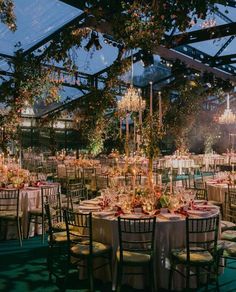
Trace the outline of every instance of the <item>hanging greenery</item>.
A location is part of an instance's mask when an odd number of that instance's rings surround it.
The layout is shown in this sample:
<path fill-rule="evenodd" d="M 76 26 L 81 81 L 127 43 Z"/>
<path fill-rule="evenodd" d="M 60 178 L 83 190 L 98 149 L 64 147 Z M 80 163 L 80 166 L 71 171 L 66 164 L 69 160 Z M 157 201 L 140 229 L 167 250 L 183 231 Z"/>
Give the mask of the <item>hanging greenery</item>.
<path fill-rule="evenodd" d="M 203 75 L 197 74 L 186 68 L 184 70 L 184 64 L 178 62 L 177 60 L 176 66 L 182 66 L 182 72 L 177 75 L 174 82 L 162 89 L 163 103 L 163 117 L 166 128 L 166 132 L 174 137 L 176 148 L 183 152 L 187 149 L 189 149 L 189 144 L 188 137 L 191 130 L 202 109 L 202 106 L 209 96 L 219 96 L 226 90 L 232 89 L 232 85 L 230 81 L 222 81 L 221 79 L 213 78 L 211 74 L 205 72 Z"/>
<path fill-rule="evenodd" d="M 0 86 L 0 101 L 4 103 L 7 108 L 9 108 L 9 112 L 1 114 L 1 127 L 3 127 L 5 132 L 5 143 L 16 135 L 18 127 L 21 121 L 21 114 L 23 109 L 28 106 L 33 106 L 35 102 L 42 101 L 48 104 L 59 99 L 59 94 L 60 84 L 56 82 L 52 81 L 52 68 L 43 66 L 40 60 L 32 54 L 25 56 L 22 51 L 17 51 L 11 64 L 13 72 L 12 76 L 4 80 L 3 81 Z"/>
<path fill-rule="evenodd" d="M 156 112 L 151 119 L 150 116 L 147 116 L 143 124 L 142 133 L 143 131 L 143 142 L 141 146 L 142 151 L 143 151 L 146 156 L 147 157 L 153 159 L 153 158 L 157 158 L 160 154 L 160 150 L 159 146 L 160 142 L 162 139 L 165 132 L 165 131 L 164 127 L 160 125 L 158 113 Z"/>
<path fill-rule="evenodd" d="M 86 11 L 89 15 L 93 15 L 93 26 L 99 28 L 109 30 L 116 40 L 124 43 L 127 48 L 132 48 L 153 49 L 157 45 L 165 42 L 163 37 L 166 31 L 170 31 L 174 28 L 183 31 L 197 23 L 197 19 L 205 19 L 208 13 L 213 13 L 218 9 L 215 5 L 215 1 L 211 0 L 204 1 L 194 0 L 187 1 L 173 0 L 128 1 L 112 0 L 113 1 L 104 0 L 100 1 L 92 0 L 80 1 L 80 8 Z M 221 0 L 217 2 L 225 6 L 227 4 L 227 0 Z M 225 8 L 225 12 L 227 13 L 227 8 Z M 110 15 L 114 16 L 111 19 Z"/>
<path fill-rule="evenodd" d="M 217 9 L 213 0 L 202 1 L 194 0 L 187 1 L 173 0 L 132 1 L 108 0 L 89 0 L 80 2 L 81 7 L 87 15 L 92 15 L 95 31 L 107 26 L 116 40 L 124 46 L 119 51 L 117 59 L 108 70 L 104 88 L 100 91 L 92 86 L 89 90 L 93 93 L 80 104 L 87 119 L 86 125 L 87 129 L 96 129 L 94 137 L 90 135 L 89 140 L 96 153 L 102 149 L 106 130 L 103 118 L 108 111 L 116 106 L 116 89 L 121 83 L 119 77 L 129 69 L 131 64 L 131 60 L 122 58 L 122 54 L 129 48 L 140 48 L 152 52 L 159 44 L 165 44 L 164 32 L 174 29 L 184 31 L 196 23 L 198 18 L 204 19 L 209 11 L 213 12 Z M 7 133 L 15 133 L 20 121 L 21 112 L 24 106 L 42 100 L 47 104 L 58 100 L 61 82 L 57 82 L 53 75 L 59 69 L 46 65 L 58 62 L 63 62 L 63 70 L 75 75 L 78 70 L 75 60 L 76 56 L 71 49 L 80 47 L 83 40 L 89 36 L 92 30 L 74 25 L 64 29 L 42 49 L 37 50 L 37 55 L 31 54 L 25 56 L 21 50 L 17 52 L 11 64 L 14 73 L 10 79 L 5 79 L 0 86 L 0 99 L 11 109 L 8 116 L 2 116 L 1 122 Z M 163 90 L 162 94 L 164 98 L 164 123 L 167 131 L 175 136 L 177 143 L 177 147 L 183 147 L 186 143 L 187 135 L 194 121 L 194 114 L 200 107 L 201 102 L 209 91 L 205 89 L 199 78 L 185 79 L 182 73 L 178 81 Z M 149 157 L 155 157 L 158 153 L 158 142 L 164 134 L 157 124 L 153 125 L 155 130 L 148 131 L 148 120 L 146 124 L 144 150 Z M 16 30 L 13 0 L 0 0 L 0 21 L 8 25 L 11 30 Z M 218 3 L 225 5 L 227 1 L 222 0 Z M 82 22 L 79 26 L 83 26 Z"/>
<path fill-rule="evenodd" d="M 78 71 L 78 68 L 76 64 L 76 60 L 77 56 L 75 52 L 81 45 L 82 40 L 89 36 L 91 29 L 87 28 L 81 28 L 75 25 L 67 27 L 59 33 L 50 42 L 46 48 L 42 50 L 39 48 L 38 53 L 40 53 L 40 58 L 43 62 L 47 61 L 51 63 L 59 62 L 63 61 L 63 69 L 72 74 Z M 72 49 L 74 50 L 69 50 Z"/>
<path fill-rule="evenodd" d="M 10 30 L 14 31 L 17 29 L 16 22 L 16 18 L 14 12 L 14 1 L 12 0 L 0 0 L 0 22 L 1 22 L 7 25 Z"/>

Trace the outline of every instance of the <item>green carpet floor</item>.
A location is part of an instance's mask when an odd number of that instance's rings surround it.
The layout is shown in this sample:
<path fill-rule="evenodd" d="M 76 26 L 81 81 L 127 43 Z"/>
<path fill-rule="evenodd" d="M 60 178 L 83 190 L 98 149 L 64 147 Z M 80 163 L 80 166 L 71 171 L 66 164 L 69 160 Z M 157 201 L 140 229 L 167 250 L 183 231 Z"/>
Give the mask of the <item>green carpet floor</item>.
<path fill-rule="evenodd" d="M 0 291 L 13 292 L 51 292 L 60 291 L 61 282 L 55 280 L 51 283 L 48 279 L 48 274 L 46 264 L 47 244 L 42 245 L 41 239 L 39 236 L 28 240 L 24 240 L 22 249 L 20 248 L 17 240 L 3 241 L 0 242 Z M 220 292 L 236 292 L 236 270 L 229 269 L 225 269 L 224 273 L 219 277 L 220 285 Z M 76 273 L 72 273 L 68 282 L 66 291 L 70 292 L 75 291 L 84 292 L 82 291 L 89 291 L 86 289 L 87 285 L 86 281 L 78 281 L 77 275 Z M 104 284 L 101 282 L 96 281 L 96 291 L 107 292 L 111 291 L 111 283 Z M 142 290 L 135 290 L 129 287 L 124 287 L 123 291 L 127 292 L 140 291 Z M 216 291 L 215 286 L 209 286 L 208 291 Z M 201 289 L 197 291 L 205 291 Z"/>

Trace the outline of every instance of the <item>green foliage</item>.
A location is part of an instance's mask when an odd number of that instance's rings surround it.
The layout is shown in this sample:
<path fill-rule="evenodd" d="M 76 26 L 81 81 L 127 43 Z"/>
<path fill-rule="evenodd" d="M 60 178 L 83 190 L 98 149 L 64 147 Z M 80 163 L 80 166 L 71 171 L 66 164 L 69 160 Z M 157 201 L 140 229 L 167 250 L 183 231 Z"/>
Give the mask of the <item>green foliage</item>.
<path fill-rule="evenodd" d="M 3 127 L 5 132 L 5 139 L 6 141 L 14 137 L 21 120 L 21 113 L 24 107 L 32 105 L 39 100 L 43 101 L 48 104 L 59 99 L 59 95 L 58 92 L 61 85 L 52 81 L 52 69 L 42 65 L 41 60 L 32 54 L 25 57 L 22 51 L 18 51 L 15 56 L 11 65 L 14 73 L 10 79 L 4 80 L 0 86 L 0 100 L 5 103 L 6 107 L 10 109 L 8 115 L 2 114 L 0 121 L 1 127 Z"/>
<path fill-rule="evenodd" d="M 143 127 L 143 140 L 142 149 L 145 154 L 148 158 L 157 158 L 160 153 L 159 144 L 162 139 L 164 132 L 164 131 L 163 127 L 160 127 L 159 121 L 159 117 L 157 113 L 155 113 L 151 119 L 150 116 L 147 116 L 144 122 Z"/>
<path fill-rule="evenodd" d="M 14 1 L 12 0 L 0 0 L 0 22 L 1 22 L 7 25 L 10 30 L 14 31 L 17 29 L 16 22 L 16 18 L 14 12 Z"/>
<path fill-rule="evenodd" d="M 185 70 L 182 69 L 176 77 L 175 82 L 162 89 L 163 103 L 163 112 L 164 110 L 163 118 L 167 133 L 173 136 L 176 144 L 176 148 L 177 148 L 184 152 L 189 146 L 188 136 L 200 113 L 203 105 L 207 100 L 209 95 L 217 95 L 221 94 L 223 90 L 232 88 L 232 85 L 227 81 L 222 82 L 220 79 L 212 78 L 212 74 L 204 73 L 204 76 L 197 75 L 185 68 Z M 210 82 L 208 86 L 205 83 Z M 180 63 L 178 66 L 182 66 Z"/>
<path fill-rule="evenodd" d="M 208 10 L 213 11 L 215 1 L 211 0 L 204 1 L 192 0 L 188 1 L 170 0 L 136 1 L 104 0 L 98 1 L 94 0 L 80 1 L 81 8 L 88 15 L 93 15 L 94 28 L 98 29 L 108 23 L 106 29 L 110 29 L 116 40 L 123 44 L 123 48 L 119 50 L 117 59 L 108 70 L 104 90 L 97 90 L 92 85 L 90 89 L 93 94 L 85 100 L 81 101 L 80 105 L 86 118 L 85 128 L 89 129 L 89 138 L 92 148 L 97 153 L 102 149 L 107 130 L 107 125 L 100 121 L 103 114 L 116 106 L 116 97 L 114 89 L 122 82 L 118 78 L 127 71 L 131 64 L 130 60 L 122 60 L 122 53 L 129 48 L 139 48 L 150 51 L 164 42 L 164 33 L 174 27 L 182 31 L 192 26 L 196 21 L 196 16 L 204 19 Z M 26 104 L 32 104 L 36 101 L 41 100 L 48 104 L 59 99 L 58 92 L 61 84 L 51 79 L 56 69 L 45 64 L 62 61 L 65 71 L 74 74 L 78 69 L 70 49 L 80 47 L 82 40 L 88 36 L 91 30 L 73 25 L 59 33 L 42 52 L 38 50 L 36 57 L 32 54 L 24 56 L 21 51 L 17 52 L 12 62 L 13 76 L 8 80 L 4 80 L 0 87 L 0 100 L 10 107 L 10 112 L 8 116 L 2 117 L 1 122 L 6 129 L 6 133 L 15 133 L 19 123 L 22 109 Z M 164 99 L 163 112 L 163 118 L 166 130 L 176 138 L 177 144 L 184 145 L 187 135 L 194 122 L 194 115 L 200 108 L 201 103 L 209 92 L 199 78 L 185 79 L 182 73 L 175 83 L 163 90 L 162 94 Z M 158 125 L 158 116 L 153 117 L 151 129 L 148 118 L 144 124 L 144 140 L 143 149 L 148 157 L 156 157 L 160 151 L 158 145 L 164 134 L 163 130 Z M 0 0 L 0 21 L 8 25 L 11 30 L 16 30 L 15 18 L 13 10 L 14 6 L 12 0 Z M 169 98 L 173 92 L 177 93 L 174 98 Z M 221 0 L 220 3 L 224 5 L 227 0 Z M 219 88 L 218 80 L 214 87 Z M 90 133 L 92 128 L 95 133 Z M 183 64 L 178 64 L 180 68 Z"/>
<path fill-rule="evenodd" d="M 106 119 L 101 115 L 95 122 L 95 127 L 90 129 L 88 132 L 88 137 L 89 143 L 88 147 L 91 154 L 95 156 L 102 152 L 103 151 L 104 143 L 104 142 L 106 135 L 107 128 Z"/>
<path fill-rule="evenodd" d="M 217 8 L 214 0 L 201 1 L 197 0 L 184 1 L 176 0 L 164 0 L 142 1 L 135 0 L 133 1 L 114 1 L 103 0 L 99 1 L 93 0 L 81 1 L 81 9 L 85 9 L 86 12 L 94 16 L 93 23 L 95 27 L 104 26 L 109 23 L 111 34 L 113 34 L 117 40 L 124 43 L 127 48 L 139 48 L 151 50 L 161 43 L 164 43 L 163 36 L 165 32 L 173 29 L 174 27 L 181 31 L 185 31 L 188 28 L 197 23 L 197 18 L 204 19 L 206 18 L 207 13 L 214 12 Z M 227 0 L 226 0 L 217 1 L 223 5 L 227 4 Z"/>

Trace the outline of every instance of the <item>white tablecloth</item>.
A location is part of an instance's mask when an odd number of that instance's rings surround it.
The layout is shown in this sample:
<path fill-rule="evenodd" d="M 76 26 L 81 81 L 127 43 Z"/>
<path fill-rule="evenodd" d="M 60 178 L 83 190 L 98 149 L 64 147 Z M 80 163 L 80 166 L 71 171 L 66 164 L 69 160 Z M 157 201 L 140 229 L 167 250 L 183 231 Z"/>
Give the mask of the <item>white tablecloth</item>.
<path fill-rule="evenodd" d="M 185 246 L 185 220 L 181 219 L 176 221 L 166 220 L 161 220 L 157 218 L 156 230 L 155 245 L 156 252 L 155 259 L 155 265 L 154 269 L 155 273 L 156 285 L 159 289 L 160 288 L 168 289 L 169 271 L 169 258 L 171 249 L 176 248 L 181 248 Z M 113 250 L 113 267 L 115 267 L 113 282 L 113 287 L 115 287 L 116 277 L 115 279 L 116 274 L 115 255 L 118 245 L 118 224 L 116 219 L 93 218 L 93 224 L 94 240 L 96 240 L 112 246 Z M 141 275 L 137 276 L 132 275 L 123 277 L 122 284 L 127 284 L 137 289 L 144 288 L 144 279 Z M 173 284 L 175 291 L 182 291 L 185 284 L 185 279 L 176 273 L 174 273 Z M 104 272 L 102 269 L 96 276 L 103 280 L 109 280 L 109 274 Z"/>
<path fill-rule="evenodd" d="M 41 188 L 39 187 L 27 187 L 20 190 L 20 208 L 23 213 L 22 221 L 23 237 L 27 239 L 28 219 L 28 212 L 32 209 L 41 207 Z M 9 223 L 7 229 L 7 239 L 13 239 L 17 238 L 17 230 L 14 222 L 14 226 Z M 38 235 L 42 232 L 41 225 L 35 226 L 35 224 L 31 224 L 30 227 L 29 236 L 34 236 L 36 231 Z M 57 191 L 58 184 L 50 184 L 50 186 L 55 186 L 55 191 Z M 41 185 L 43 186 L 47 186 L 46 183 L 45 185 Z"/>

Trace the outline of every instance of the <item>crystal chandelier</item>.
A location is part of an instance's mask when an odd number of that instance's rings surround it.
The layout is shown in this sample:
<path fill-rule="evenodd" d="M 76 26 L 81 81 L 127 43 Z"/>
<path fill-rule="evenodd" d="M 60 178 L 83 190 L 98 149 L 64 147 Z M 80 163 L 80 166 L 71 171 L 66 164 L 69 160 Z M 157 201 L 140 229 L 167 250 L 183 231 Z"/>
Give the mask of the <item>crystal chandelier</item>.
<path fill-rule="evenodd" d="M 119 102 L 118 100 L 118 109 L 121 111 L 137 112 L 141 110 L 143 111 L 145 109 L 146 103 L 144 99 L 143 101 L 140 95 L 140 91 L 135 88 L 131 85 L 127 90 L 127 91 L 123 97 Z"/>
<path fill-rule="evenodd" d="M 142 112 L 145 108 L 146 104 L 144 100 L 142 100 L 140 92 L 140 90 L 133 87 L 133 54 L 131 57 L 131 84 L 130 86 L 123 97 L 119 102 L 118 100 L 118 110 L 122 112 L 128 111 L 129 112 L 138 112 L 141 110 Z"/>
<path fill-rule="evenodd" d="M 230 108 L 229 98 L 230 98 L 228 93 L 227 96 L 227 107 L 223 113 L 219 118 L 219 123 L 222 124 L 231 124 L 236 123 L 236 117 L 235 115 Z"/>

